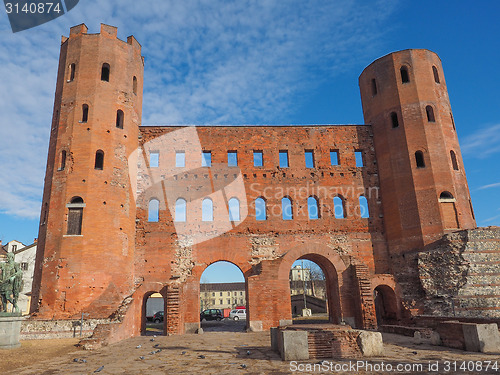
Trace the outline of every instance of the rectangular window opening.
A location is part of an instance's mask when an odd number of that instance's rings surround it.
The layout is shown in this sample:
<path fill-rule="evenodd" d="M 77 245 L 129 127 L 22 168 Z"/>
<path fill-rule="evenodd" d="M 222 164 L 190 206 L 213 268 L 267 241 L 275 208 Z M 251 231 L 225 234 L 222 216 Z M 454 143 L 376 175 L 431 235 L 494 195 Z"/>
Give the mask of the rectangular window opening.
<path fill-rule="evenodd" d="M 339 151 L 335 149 L 336 150 L 330 150 L 330 154 L 331 166 L 336 166 L 340 165 L 339 156 Z"/>
<path fill-rule="evenodd" d="M 202 167 L 211 167 L 211 151 L 203 151 L 202 156 Z"/>
<path fill-rule="evenodd" d="M 228 166 L 230 167 L 234 167 L 238 165 L 237 155 L 237 151 L 228 151 Z"/>
<path fill-rule="evenodd" d="M 254 163 L 254 167 L 263 167 L 263 151 L 254 151 L 253 153 Z"/>
<path fill-rule="evenodd" d="M 362 151 L 358 150 L 355 151 L 356 167 L 362 167 L 364 166 L 363 161 L 363 155 Z"/>
<path fill-rule="evenodd" d="M 150 168 L 155 168 L 159 167 L 159 152 L 157 151 L 153 151 L 151 152 L 150 153 Z"/>
<path fill-rule="evenodd" d="M 185 167 L 185 152 L 183 151 L 177 151 L 176 154 L 175 166 L 178 167 Z"/>
<path fill-rule="evenodd" d="M 280 150 L 279 153 L 279 167 L 282 168 L 287 168 L 289 167 L 288 152 L 287 150 Z"/>
<path fill-rule="evenodd" d="M 314 154 L 313 150 L 305 150 L 305 160 L 306 168 L 315 168 Z"/>

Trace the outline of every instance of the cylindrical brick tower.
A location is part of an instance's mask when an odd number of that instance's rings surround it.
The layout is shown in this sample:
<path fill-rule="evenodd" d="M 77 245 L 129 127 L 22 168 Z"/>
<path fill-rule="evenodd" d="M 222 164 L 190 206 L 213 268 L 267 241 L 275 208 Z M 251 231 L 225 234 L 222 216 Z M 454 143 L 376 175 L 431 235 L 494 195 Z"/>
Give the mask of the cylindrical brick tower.
<path fill-rule="evenodd" d="M 87 28 L 84 24 L 71 28 L 69 39 L 64 36 L 62 40 L 41 216 L 31 309 L 40 318 L 66 319 L 79 316 L 83 313 L 90 313 L 90 318 L 104 318 L 115 312 L 125 298 L 132 293 L 134 285 L 133 275 L 136 209 L 129 176 L 128 156 L 138 147 L 138 137 L 142 106 L 143 60 L 139 43 L 131 35 L 126 42 L 117 39 L 117 28 L 101 24 L 101 34 L 87 34 Z M 135 176 L 135 166 L 131 166 L 131 172 Z"/>
<path fill-rule="evenodd" d="M 399 254 L 418 249 L 438 239 L 447 231 L 474 228 L 475 222 L 464 168 L 440 59 L 435 53 L 422 49 L 412 49 L 392 53 L 380 58 L 367 67 L 359 77 L 359 82 L 365 122 L 373 127 L 374 141 L 379 172 L 386 235 L 391 253 Z"/>

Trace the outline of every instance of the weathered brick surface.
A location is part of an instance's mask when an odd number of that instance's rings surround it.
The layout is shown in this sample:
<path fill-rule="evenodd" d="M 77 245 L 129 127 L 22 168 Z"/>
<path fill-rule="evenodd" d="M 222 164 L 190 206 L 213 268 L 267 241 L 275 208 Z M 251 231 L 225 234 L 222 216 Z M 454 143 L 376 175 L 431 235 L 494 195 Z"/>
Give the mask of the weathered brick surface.
<path fill-rule="evenodd" d="M 439 323 L 436 330 L 440 336 L 443 345 L 448 347 L 465 350 L 465 340 L 463 331 L 462 327 L 462 323 L 455 321 L 447 321 Z"/>
<path fill-rule="evenodd" d="M 291 320 L 289 272 L 294 261 L 301 258 L 314 260 L 325 272 L 330 322 L 344 322 L 361 327 L 376 327 L 373 292 L 378 286 L 392 320 L 404 316 L 402 307 L 421 311 L 424 292 L 418 279 L 417 252 L 450 230 L 450 205 L 440 209 L 439 195 L 445 190 L 453 194 L 458 228 L 474 228 L 469 195 L 440 61 L 436 55 L 423 49 L 396 52 L 372 63 L 359 78 L 366 125 L 256 126 L 198 126 L 193 134 L 175 126 L 141 127 L 143 63 L 140 46 L 132 36 L 126 42 L 116 39 L 116 28 L 103 25 L 100 34 L 88 34 L 85 25 L 76 26 L 62 42 L 42 208 L 32 307 L 36 319 L 71 319 L 88 312 L 90 318 L 108 318 L 124 323 L 100 328 L 100 333 L 117 338 L 138 334 L 145 329 L 145 300 L 155 291 L 165 298 L 165 333 L 176 334 L 195 331 L 199 326 L 199 286 L 202 273 L 212 262 L 227 261 L 237 265 L 245 276 L 248 328 L 263 330 Z M 67 236 L 68 204 L 76 195 L 85 201 L 82 236 Z M 208 196 L 215 196 L 213 221 L 202 221 L 201 200 Z M 240 199 L 242 219 L 230 223 L 227 208 L 231 196 Z M 173 222 L 176 198 L 187 199 L 187 222 Z M 266 199 L 267 221 L 256 221 L 254 201 L 260 196 Z M 281 219 L 281 200 L 285 195 L 292 200 L 293 220 Z M 315 221 L 308 218 L 307 197 L 317 197 L 320 217 Z M 335 219 L 333 197 L 341 194 L 347 218 Z M 158 222 L 148 221 L 148 204 L 152 198 L 160 202 Z M 404 63 L 410 67 L 410 82 L 403 85 L 398 82 L 399 66 Z M 414 151 L 423 149 L 427 168 L 415 169 Z M 370 218 L 360 217 L 359 195 L 367 197 Z M 424 117 L 426 104 L 435 107 L 436 122 L 428 124 Z M 104 151 L 104 169 L 93 169 L 96 150 Z M 288 150 L 289 168 L 279 168 L 279 150 Z M 211 168 L 201 166 L 201 150 L 212 152 Z M 185 151 L 186 167 L 175 167 L 175 151 Z M 314 168 L 305 168 L 305 150 L 314 151 Z M 103 62 L 111 66 L 109 82 L 102 81 L 100 75 Z M 474 260 L 477 267 L 469 277 L 481 283 L 481 260 Z M 400 115 L 400 127 L 392 129 L 389 120 L 392 110 Z M 237 151 L 238 167 L 228 167 L 228 151 Z M 253 166 L 253 151 L 263 152 L 263 167 Z M 454 150 L 459 160 L 459 171 L 453 170 L 448 151 Z M 124 111 L 124 129 L 115 126 L 117 109 Z M 330 150 L 338 151 L 339 165 L 331 166 Z M 438 85 L 433 80 L 431 66 L 436 65 L 441 79 Z M 362 151 L 364 167 L 356 167 L 355 152 Z M 90 106 L 87 122 L 82 122 L 82 104 Z M 369 89 L 373 78 L 377 79 L 378 93 L 374 97 Z M 152 166 L 150 154 L 159 152 L 159 167 Z M 66 167 L 60 171 L 62 151 L 67 151 Z M 74 80 L 68 79 L 73 62 L 76 66 Z M 138 78 L 135 93 L 132 77 Z"/>
<path fill-rule="evenodd" d="M 442 240 L 426 248 L 426 251 L 418 254 L 418 265 L 420 280 L 424 290 L 425 296 L 423 300 L 425 304 L 425 312 L 429 314 L 459 317 L 485 317 L 500 318 L 500 273 L 499 269 L 500 261 L 500 228 L 495 227 L 461 231 L 446 235 Z"/>

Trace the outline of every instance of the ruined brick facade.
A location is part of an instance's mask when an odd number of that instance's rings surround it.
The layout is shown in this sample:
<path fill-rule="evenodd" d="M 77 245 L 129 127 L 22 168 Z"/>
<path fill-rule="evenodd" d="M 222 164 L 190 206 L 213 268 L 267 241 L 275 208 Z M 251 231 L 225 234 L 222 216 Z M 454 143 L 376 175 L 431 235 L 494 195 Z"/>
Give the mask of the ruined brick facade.
<path fill-rule="evenodd" d="M 185 128 L 174 126 L 141 126 L 143 63 L 140 46 L 132 36 L 126 42 L 116 39 L 116 28 L 102 25 L 101 34 L 88 34 L 85 25 L 72 27 L 69 37 L 62 42 L 41 218 L 32 310 L 35 319 L 72 319 L 88 312 L 90 319 L 108 318 L 122 323 L 110 329 L 117 338 L 140 334 L 145 324 L 145 300 L 156 291 L 165 297 L 165 333 L 194 332 L 199 326 L 201 273 L 213 262 L 228 261 L 242 269 L 246 284 L 247 324 L 250 329 L 261 330 L 291 321 L 289 272 L 294 261 L 301 258 L 315 261 L 325 273 L 330 320 L 335 323 L 343 321 L 360 328 L 376 328 L 378 315 L 388 319 L 399 319 L 411 310 L 424 311 L 423 300 L 409 300 L 398 274 L 407 253 L 415 253 L 452 231 L 476 227 L 440 59 L 428 50 L 407 50 L 390 54 L 369 65 L 359 78 L 366 125 L 262 126 L 204 126 Z M 294 219 L 282 220 L 282 198 L 290 199 Z M 257 221 L 255 201 L 258 197 L 265 201 L 266 219 Z M 213 217 L 203 221 L 202 207 L 206 198 L 211 197 Z M 309 218 L 308 197 L 317 201 L 319 218 Z M 158 220 L 149 220 L 152 201 L 159 202 Z M 362 214 L 360 195 L 367 199 L 369 218 Z M 280 151 L 288 154 L 288 167 L 280 167 Z M 211 153 L 210 166 L 202 166 L 202 152 Z M 230 201 L 237 198 L 239 205 L 237 218 L 231 210 Z M 263 165 L 254 166 L 254 152 L 262 153 Z M 228 153 L 236 153 L 237 165 L 228 165 Z M 418 276 L 408 282 L 421 291 Z M 355 152 L 362 156 L 363 166 L 356 165 Z M 306 165 L 305 154 L 312 156 L 314 165 Z M 343 211 L 344 218 L 336 218 L 335 210 Z M 341 206 L 334 205 L 334 197 L 341 198 Z"/>

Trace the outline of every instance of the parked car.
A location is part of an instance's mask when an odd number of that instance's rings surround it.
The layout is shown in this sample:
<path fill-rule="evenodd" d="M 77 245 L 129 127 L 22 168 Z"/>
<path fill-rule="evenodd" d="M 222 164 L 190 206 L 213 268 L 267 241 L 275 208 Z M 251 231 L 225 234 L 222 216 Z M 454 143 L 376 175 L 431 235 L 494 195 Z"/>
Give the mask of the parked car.
<path fill-rule="evenodd" d="M 246 319 L 246 310 L 244 309 L 239 309 L 237 310 L 232 310 L 229 315 L 229 318 L 235 320 L 233 321 L 237 321 L 241 319 Z"/>
<path fill-rule="evenodd" d="M 164 311 L 157 311 L 153 316 L 153 321 L 154 323 L 158 323 L 163 322 L 164 318 Z"/>
<path fill-rule="evenodd" d="M 219 321 L 223 319 L 223 315 L 221 310 L 219 309 L 205 309 L 200 315 L 200 319 L 201 321 L 206 320 L 215 320 Z"/>

